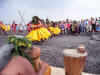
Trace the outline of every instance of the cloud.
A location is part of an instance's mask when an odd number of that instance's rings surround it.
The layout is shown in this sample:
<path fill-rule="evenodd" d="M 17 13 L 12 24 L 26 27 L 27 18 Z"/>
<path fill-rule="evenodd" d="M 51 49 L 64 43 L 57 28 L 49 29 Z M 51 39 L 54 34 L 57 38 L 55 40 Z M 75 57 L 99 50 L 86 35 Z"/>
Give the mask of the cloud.
<path fill-rule="evenodd" d="M 2 8 L 0 8 L 1 12 L 0 10 L 0 20 L 2 20 L 6 23 L 12 23 L 13 19 L 14 20 L 18 23 L 22 22 L 21 21 L 21 18 L 18 12 L 18 10 L 20 10 L 22 15 L 24 12 L 24 19 L 26 23 L 30 21 L 32 17 L 32 16 L 37 15 L 41 18 L 46 19 L 47 17 L 51 20 L 55 20 L 53 21 L 60 20 L 64 20 L 68 18 L 73 19 L 79 20 L 83 18 L 90 18 L 91 16 L 95 17 L 99 17 L 100 15 L 99 16 L 100 10 L 100 4 L 99 6 L 100 0 L 49 0 L 51 1 L 45 0 L 2 0 L 5 2 L 2 2 Z"/>
<path fill-rule="evenodd" d="M 74 0 L 70 5 L 67 10 L 68 12 L 67 11 L 68 17 L 79 20 L 83 18 L 97 17 L 99 17 L 100 15 L 99 16 L 100 10 L 100 4 L 99 6 L 100 0 Z"/>

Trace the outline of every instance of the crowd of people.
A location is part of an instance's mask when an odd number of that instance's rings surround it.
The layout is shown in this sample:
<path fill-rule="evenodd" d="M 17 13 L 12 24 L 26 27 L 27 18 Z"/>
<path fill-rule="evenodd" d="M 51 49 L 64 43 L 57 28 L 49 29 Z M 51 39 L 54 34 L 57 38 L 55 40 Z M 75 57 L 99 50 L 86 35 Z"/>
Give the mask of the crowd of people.
<path fill-rule="evenodd" d="M 67 19 L 66 21 L 62 21 L 58 22 L 59 26 L 61 30 L 61 34 L 62 33 L 66 34 L 65 33 L 69 34 L 73 34 L 78 35 L 79 34 L 91 32 L 95 32 L 100 31 L 100 17 L 98 18 L 92 18 L 91 16 L 91 19 L 82 20 L 80 21 L 75 21 L 74 19 L 74 21 Z"/>
<path fill-rule="evenodd" d="M 21 24 L 16 24 L 16 22 L 14 20 L 12 24 L 4 24 L 1 20 L 0 23 L 0 27 L 5 31 L 20 31 L 18 32 L 26 30 L 25 28 L 27 28 L 25 26 L 20 23 Z"/>
<path fill-rule="evenodd" d="M 100 31 L 100 17 L 98 18 L 94 18 L 92 17 L 89 19 L 78 21 L 73 20 L 73 21 L 69 19 L 68 19 L 64 21 L 59 21 L 53 22 L 55 21 L 49 21 L 49 19 L 43 20 L 42 18 L 40 21 L 43 26 L 43 27 L 47 28 L 52 35 L 55 35 L 53 36 L 60 34 L 58 33 L 65 34 L 70 34 L 77 35 L 86 33 L 90 32 L 94 32 L 92 33 L 99 31 Z M 29 27 L 33 25 L 33 23 L 31 21 L 25 25 L 23 25 L 20 23 L 21 24 L 16 24 L 16 23 L 14 20 L 12 24 L 4 24 L 1 20 L 0 23 L 0 27 L 5 31 L 10 31 L 10 30 L 15 32 L 18 31 L 18 32 L 25 31 L 29 32 L 34 29 L 31 27 Z M 61 29 L 61 33 L 60 31 Z"/>
<path fill-rule="evenodd" d="M 13 31 L 13 32 L 16 36 L 17 32 L 23 32 L 27 31 L 27 35 L 25 36 L 31 41 L 35 41 L 42 42 L 42 43 L 51 36 L 55 36 L 59 34 L 60 32 L 59 26 L 58 28 L 56 24 L 56 23 L 53 22 L 49 23 L 49 21 L 43 22 L 45 21 L 41 20 L 38 16 L 33 16 L 31 21 L 27 24 L 26 25 L 16 24 L 14 20 L 12 25 L 4 25 L 2 21 L 0 23 L 1 30 L 5 32 L 6 31 Z"/>

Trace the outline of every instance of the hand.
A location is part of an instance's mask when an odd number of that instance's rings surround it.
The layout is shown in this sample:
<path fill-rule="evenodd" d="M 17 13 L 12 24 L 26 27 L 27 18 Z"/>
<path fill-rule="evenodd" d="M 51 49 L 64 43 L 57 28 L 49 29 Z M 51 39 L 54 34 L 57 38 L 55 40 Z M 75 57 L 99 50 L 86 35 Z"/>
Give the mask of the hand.
<path fill-rule="evenodd" d="M 47 64 L 46 63 L 42 61 L 42 62 L 39 63 L 40 69 L 41 70 L 45 71 L 47 67 Z"/>
<path fill-rule="evenodd" d="M 44 62 L 40 62 L 39 65 L 40 65 L 40 69 L 38 73 L 36 74 L 39 75 L 44 75 L 45 70 L 46 72 L 47 64 Z"/>

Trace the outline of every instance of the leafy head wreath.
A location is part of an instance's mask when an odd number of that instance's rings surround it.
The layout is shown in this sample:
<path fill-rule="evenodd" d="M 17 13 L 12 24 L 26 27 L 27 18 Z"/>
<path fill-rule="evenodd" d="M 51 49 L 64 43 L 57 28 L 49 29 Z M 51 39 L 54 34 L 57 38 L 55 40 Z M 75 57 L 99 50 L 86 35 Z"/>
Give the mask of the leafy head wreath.
<path fill-rule="evenodd" d="M 31 23 L 35 24 L 34 25 L 39 23 L 40 19 L 38 16 L 33 16 L 32 19 Z M 37 21 L 34 20 L 35 18 L 36 20 Z"/>

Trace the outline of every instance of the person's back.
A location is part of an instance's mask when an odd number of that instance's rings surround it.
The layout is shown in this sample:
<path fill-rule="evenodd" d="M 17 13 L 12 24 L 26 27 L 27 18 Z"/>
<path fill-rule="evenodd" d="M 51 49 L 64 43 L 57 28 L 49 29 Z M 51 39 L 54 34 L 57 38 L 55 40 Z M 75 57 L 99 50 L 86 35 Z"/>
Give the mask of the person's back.
<path fill-rule="evenodd" d="M 29 61 L 23 57 L 19 56 L 14 56 L 16 57 L 13 57 L 5 68 L 1 71 L 0 75 L 43 75 L 43 74 L 45 70 L 45 66 L 46 67 L 43 63 L 42 65 L 40 73 L 36 74 L 35 73 L 34 69 Z M 43 66 L 44 66 L 44 67 L 43 68 Z"/>
<path fill-rule="evenodd" d="M 18 57 L 16 56 L 14 57 L 13 57 L 5 68 L 1 71 L 1 75 L 36 75 L 33 68 L 32 67 L 32 66 L 28 60 L 23 57 L 19 56 Z"/>

